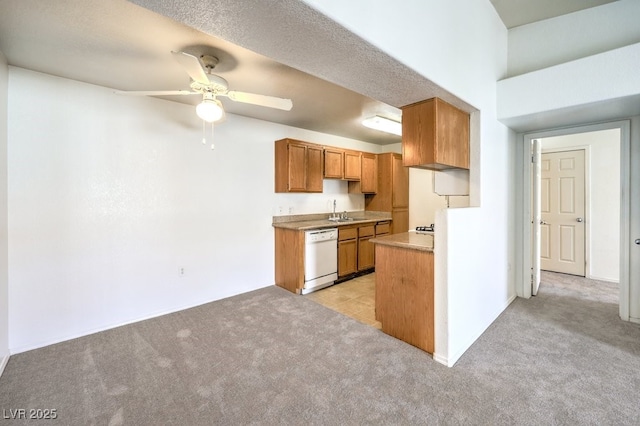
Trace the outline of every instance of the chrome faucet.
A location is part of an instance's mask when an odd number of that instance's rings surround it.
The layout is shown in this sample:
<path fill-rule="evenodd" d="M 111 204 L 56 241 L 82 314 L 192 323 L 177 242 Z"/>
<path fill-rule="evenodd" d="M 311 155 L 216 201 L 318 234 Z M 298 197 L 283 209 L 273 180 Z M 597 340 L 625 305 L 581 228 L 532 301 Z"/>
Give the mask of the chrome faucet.
<path fill-rule="evenodd" d="M 333 201 L 333 213 L 330 215 L 329 220 L 333 221 L 337 221 L 341 218 L 336 214 L 336 205 L 337 203 L 335 199 Z"/>

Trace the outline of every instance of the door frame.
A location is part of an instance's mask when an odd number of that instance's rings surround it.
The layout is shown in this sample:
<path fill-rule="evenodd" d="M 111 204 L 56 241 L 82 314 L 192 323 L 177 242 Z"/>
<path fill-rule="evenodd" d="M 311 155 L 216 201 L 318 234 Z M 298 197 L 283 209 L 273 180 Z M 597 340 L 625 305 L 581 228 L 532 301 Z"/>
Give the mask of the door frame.
<path fill-rule="evenodd" d="M 629 322 L 629 310 L 630 288 L 629 278 L 630 256 L 630 183 L 630 120 L 619 120 L 621 121 L 608 122 L 557 129 L 544 130 L 517 135 L 516 152 L 516 186 L 519 190 L 516 194 L 516 233 L 515 237 L 519 255 L 516 256 L 516 293 L 519 297 L 530 298 L 532 294 L 531 282 L 532 276 L 532 228 L 531 224 L 532 210 L 532 171 L 533 167 L 531 149 L 532 140 L 567 135 L 614 129 L 620 129 L 620 182 L 621 186 L 620 209 L 620 298 L 619 311 L 621 319 Z"/>

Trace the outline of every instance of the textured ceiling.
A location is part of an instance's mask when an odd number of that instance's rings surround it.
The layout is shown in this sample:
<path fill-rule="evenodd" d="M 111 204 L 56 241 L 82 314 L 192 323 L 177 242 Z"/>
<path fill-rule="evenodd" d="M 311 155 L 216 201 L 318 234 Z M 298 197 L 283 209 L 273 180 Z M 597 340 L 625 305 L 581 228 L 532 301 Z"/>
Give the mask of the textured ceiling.
<path fill-rule="evenodd" d="M 215 68 L 216 73 L 228 80 L 231 89 L 268 95 L 291 98 L 295 107 L 289 112 L 233 102 L 222 98 L 227 112 L 380 144 L 399 143 L 400 137 L 365 128 L 360 123 L 362 118 L 377 114 L 399 119 L 400 111 L 396 108 L 275 61 L 234 44 L 123 0 L 100 1 L 96 0 L 0 0 L 0 48 L 11 65 L 111 88 L 123 90 L 167 90 L 188 89 L 189 77 L 170 55 L 170 50 L 183 50 L 195 54 L 212 53 L 220 58 L 220 64 Z M 200 101 L 197 96 L 182 96 L 169 99 L 195 105 Z M 233 25 L 243 29 L 247 26 L 236 20 Z"/>
<path fill-rule="evenodd" d="M 216 0 L 214 9 L 209 3 L 200 1 L 176 1 L 132 0 L 136 3 L 206 33 L 214 35 L 269 57 L 278 62 L 296 68 L 343 87 L 347 87 L 359 93 L 393 106 L 399 107 L 434 96 L 438 96 L 470 112 L 471 107 L 339 25 L 299 0 L 282 0 L 275 2 L 266 2 L 262 0 Z M 244 23 L 251 22 L 250 28 Z"/>
<path fill-rule="evenodd" d="M 345 29 L 299 0 L 266 1 L 262 0 L 108 0 L 0 0 L 0 48 L 11 65 L 119 90 L 175 90 L 188 88 L 189 78 L 171 56 L 170 50 L 185 51 L 197 55 L 205 53 L 218 56 L 221 62 L 214 71 L 229 81 L 230 89 L 293 99 L 294 108 L 288 112 L 222 100 L 228 112 L 283 124 L 380 144 L 399 143 L 401 138 L 366 128 L 360 124 L 362 119 L 377 114 L 399 119 L 401 106 L 437 96 L 467 111 L 473 108 Z M 195 105 L 200 99 L 196 96 L 168 98 Z M 532 5 L 544 0 L 528 0 Z"/>

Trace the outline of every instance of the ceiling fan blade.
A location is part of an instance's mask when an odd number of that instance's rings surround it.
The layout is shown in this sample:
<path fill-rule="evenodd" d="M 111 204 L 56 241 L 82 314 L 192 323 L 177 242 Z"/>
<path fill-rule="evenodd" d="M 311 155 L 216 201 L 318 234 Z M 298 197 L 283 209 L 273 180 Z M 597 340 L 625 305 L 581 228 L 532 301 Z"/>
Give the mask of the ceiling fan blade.
<path fill-rule="evenodd" d="M 209 80 L 205 71 L 202 66 L 200 60 L 196 57 L 190 54 L 183 52 L 178 52 L 172 51 L 172 56 L 173 54 L 175 60 L 181 64 L 191 78 L 193 80 L 197 82 L 205 85 L 209 85 Z"/>
<path fill-rule="evenodd" d="M 289 111 L 292 107 L 292 103 L 291 99 L 280 98 L 276 97 L 236 91 L 230 91 L 224 96 L 228 96 L 233 101 L 257 105 Z"/>
<path fill-rule="evenodd" d="M 113 90 L 117 94 L 123 95 L 142 96 L 161 96 L 184 95 L 188 95 L 199 94 L 199 92 L 192 91 L 188 90 L 179 90 L 157 91 L 127 91 Z"/>

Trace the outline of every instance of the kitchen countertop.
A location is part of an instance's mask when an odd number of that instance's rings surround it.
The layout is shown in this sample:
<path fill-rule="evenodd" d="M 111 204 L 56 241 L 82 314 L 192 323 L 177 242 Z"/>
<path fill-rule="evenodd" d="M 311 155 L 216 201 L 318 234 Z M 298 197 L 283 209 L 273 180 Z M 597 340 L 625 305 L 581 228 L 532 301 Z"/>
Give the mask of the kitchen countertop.
<path fill-rule="evenodd" d="M 392 221 L 391 213 L 383 212 L 360 211 L 347 213 L 348 217 L 353 218 L 353 220 L 338 222 L 328 220 L 329 214 L 317 214 L 290 216 L 274 216 L 272 226 L 274 227 L 295 230 L 305 230 L 329 228 L 370 223 L 374 223 L 384 221 Z"/>
<path fill-rule="evenodd" d="M 393 234 L 386 236 L 371 238 L 369 241 L 376 244 L 416 250 L 433 252 L 434 248 L 434 235 L 431 233 L 427 234 L 412 232 L 407 232 L 403 233 Z"/>

